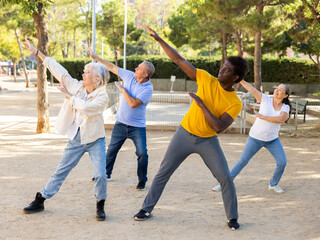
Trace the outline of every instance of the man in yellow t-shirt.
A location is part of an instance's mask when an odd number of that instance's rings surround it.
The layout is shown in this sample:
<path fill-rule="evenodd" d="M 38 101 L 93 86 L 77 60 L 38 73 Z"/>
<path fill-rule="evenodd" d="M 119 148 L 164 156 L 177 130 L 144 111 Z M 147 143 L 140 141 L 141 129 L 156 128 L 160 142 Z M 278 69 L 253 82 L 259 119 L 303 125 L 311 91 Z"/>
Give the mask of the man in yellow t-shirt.
<path fill-rule="evenodd" d="M 227 226 L 234 230 L 239 228 L 238 220 L 237 199 L 235 187 L 229 170 L 228 165 L 218 140 L 217 135 L 230 126 L 241 110 L 241 103 L 234 90 L 233 85 L 243 79 L 244 76 L 248 70 L 248 66 L 246 60 L 240 57 L 229 57 L 222 67 L 219 72 L 218 78 L 214 77 L 204 70 L 197 69 L 184 58 L 174 49 L 170 46 L 151 29 L 147 27 L 151 37 L 157 41 L 167 54 L 189 77 L 197 82 L 198 86 L 197 94 L 189 93 L 190 97 L 194 100 L 191 106 L 174 135 L 169 145 L 159 170 L 154 179 L 140 211 L 134 216 L 134 220 L 143 221 L 150 217 L 153 209 L 160 197 L 168 180 L 181 163 L 192 153 L 198 153 L 222 187 L 222 196 L 228 221 Z"/>

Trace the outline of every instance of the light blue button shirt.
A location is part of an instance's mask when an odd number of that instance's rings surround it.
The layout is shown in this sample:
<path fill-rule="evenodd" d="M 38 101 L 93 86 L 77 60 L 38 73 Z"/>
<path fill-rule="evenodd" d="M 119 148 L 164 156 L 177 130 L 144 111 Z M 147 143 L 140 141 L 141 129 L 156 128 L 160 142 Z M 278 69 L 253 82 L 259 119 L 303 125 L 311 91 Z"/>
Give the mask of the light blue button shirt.
<path fill-rule="evenodd" d="M 143 104 L 135 108 L 131 108 L 125 99 L 123 94 L 120 101 L 120 105 L 116 115 L 116 120 L 124 124 L 136 127 L 146 127 L 146 108 L 152 97 L 153 90 L 153 86 L 150 81 L 150 79 L 144 83 L 138 83 L 134 76 L 134 72 L 120 68 L 119 69 L 119 77 L 123 80 L 125 88 L 130 95 L 131 96 L 140 100 Z"/>

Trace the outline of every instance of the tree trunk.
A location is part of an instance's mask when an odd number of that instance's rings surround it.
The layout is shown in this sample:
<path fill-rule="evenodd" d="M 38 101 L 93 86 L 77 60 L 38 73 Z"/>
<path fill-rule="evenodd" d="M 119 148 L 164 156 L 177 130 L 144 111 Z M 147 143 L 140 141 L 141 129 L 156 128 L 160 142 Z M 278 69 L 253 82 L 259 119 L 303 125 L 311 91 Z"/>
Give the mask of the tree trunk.
<path fill-rule="evenodd" d="M 37 101 L 38 117 L 37 128 L 36 133 L 41 133 L 50 132 L 49 115 L 48 93 L 47 92 L 47 81 L 46 68 L 42 64 L 40 58 L 38 58 L 37 71 Z M 37 47 L 44 55 L 48 55 L 48 27 L 45 18 L 44 19 L 43 4 L 39 2 L 37 6 L 38 10 L 38 13 L 33 13 L 32 15 L 37 32 L 38 43 Z"/>
<path fill-rule="evenodd" d="M 261 76 L 261 37 L 262 35 L 261 30 L 255 33 L 255 41 L 254 60 L 254 87 L 260 91 L 262 79 Z"/>
<path fill-rule="evenodd" d="M 227 58 L 227 36 L 225 32 L 223 30 L 222 37 L 222 54 L 221 67 L 224 64 Z"/>
<path fill-rule="evenodd" d="M 67 52 L 66 56 L 68 59 L 69 55 L 69 50 L 72 44 L 73 43 L 69 42 L 67 44 Z"/>
<path fill-rule="evenodd" d="M 66 52 L 63 48 L 62 51 L 61 49 L 63 58 L 66 58 Z"/>
<path fill-rule="evenodd" d="M 74 30 L 74 44 L 73 42 L 74 46 L 74 58 L 78 57 L 77 56 L 77 52 L 76 41 L 76 29 L 77 31 L 76 27 Z"/>
<path fill-rule="evenodd" d="M 29 80 L 26 67 L 24 59 L 24 57 L 20 42 L 16 28 L 15 31 L 14 29 L 15 33 L 18 44 L 21 57 L 21 59 L 22 63 L 25 76 L 26 80 L 26 88 L 29 88 L 30 81 Z"/>
<path fill-rule="evenodd" d="M 16 82 L 16 76 L 17 78 L 16 69 L 17 63 L 12 61 L 13 63 L 13 68 L 14 78 L 14 82 Z"/>
<path fill-rule="evenodd" d="M 255 39 L 254 60 L 254 85 L 256 89 L 260 91 L 261 89 L 262 78 L 261 75 L 261 59 L 262 55 L 261 50 L 261 46 L 262 32 L 260 28 L 257 32 L 256 30 Z M 262 15 L 263 13 L 263 5 L 258 5 L 257 8 L 258 13 Z"/>
<path fill-rule="evenodd" d="M 238 56 L 243 57 L 242 41 L 241 36 L 241 31 L 238 29 L 237 28 L 235 32 L 237 45 Z"/>
<path fill-rule="evenodd" d="M 242 41 L 241 36 L 241 31 L 238 29 L 235 30 L 235 31 L 237 46 L 238 56 L 243 57 Z M 239 84 L 238 82 L 236 85 L 236 91 L 239 91 L 241 86 L 240 82 Z"/>

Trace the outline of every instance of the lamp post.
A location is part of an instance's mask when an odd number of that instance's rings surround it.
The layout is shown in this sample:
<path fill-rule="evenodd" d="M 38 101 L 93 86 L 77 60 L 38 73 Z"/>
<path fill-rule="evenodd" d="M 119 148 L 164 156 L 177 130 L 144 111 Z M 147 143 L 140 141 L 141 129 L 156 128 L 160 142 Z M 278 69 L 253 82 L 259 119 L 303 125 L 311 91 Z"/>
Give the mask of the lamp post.
<path fill-rule="evenodd" d="M 96 4 L 96 0 L 92 0 L 92 48 L 93 52 L 96 52 L 96 10 L 95 12 Z M 92 62 L 95 62 L 93 59 Z"/>
<path fill-rule="evenodd" d="M 126 69 L 126 47 L 127 31 L 127 0 L 125 0 L 125 12 L 124 27 L 124 54 L 123 65 L 123 69 Z"/>

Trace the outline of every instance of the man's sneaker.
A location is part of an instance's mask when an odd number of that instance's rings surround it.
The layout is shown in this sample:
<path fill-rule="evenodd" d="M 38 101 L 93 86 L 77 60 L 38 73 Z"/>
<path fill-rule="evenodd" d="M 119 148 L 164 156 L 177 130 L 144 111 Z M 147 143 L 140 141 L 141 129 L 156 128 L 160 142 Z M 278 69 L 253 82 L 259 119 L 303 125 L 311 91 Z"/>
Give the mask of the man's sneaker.
<path fill-rule="evenodd" d="M 234 230 L 238 229 L 240 226 L 237 221 L 237 219 L 233 219 L 229 220 L 227 224 L 229 228 L 229 229 Z"/>
<path fill-rule="evenodd" d="M 212 190 L 213 191 L 217 192 L 221 191 L 221 186 L 219 185 L 217 185 L 213 187 Z"/>
<path fill-rule="evenodd" d="M 136 187 L 137 192 L 138 191 L 142 191 L 146 190 L 145 183 L 146 182 L 139 181 L 138 185 Z"/>
<path fill-rule="evenodd" d="M 282 188 L 277 185 L 273 186 L 269 185 L 268 190 L 272 190 L 277 193 L 283 193 L 284 191 Z"/>
<path fill-rule="evenodd" d="M 107 181 L 111 181 L 112 180 L 111 176 L 107 175 Z M 94 176 L 91 180 L 93 183 L 95 180 Z"/>
<path fill-rule="evenodd" d="M 133 219 L 137 221 L 143 221 L 147 219 L 152 215 L 146 211 L 141 209 L 136 215 L 134 215 Z"/>

